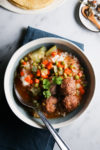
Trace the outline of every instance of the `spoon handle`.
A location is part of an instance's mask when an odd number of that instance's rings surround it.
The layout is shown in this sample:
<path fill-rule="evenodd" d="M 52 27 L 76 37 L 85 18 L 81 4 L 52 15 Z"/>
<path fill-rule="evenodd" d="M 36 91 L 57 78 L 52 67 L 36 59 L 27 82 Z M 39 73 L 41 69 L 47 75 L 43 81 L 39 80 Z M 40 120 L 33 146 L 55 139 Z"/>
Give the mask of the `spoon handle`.
<path fill-rule="evenodd" d="M 50 132 L 56 141 L 61 150 L 70 150 L 68 147 L 61 138 L 58 134 L 57 132 L 52 126 L 43 114 L 44 113 L 38 112 L 39 115 L 43 122 Z"/>
<path fill-rule="evenodd" d="M 100 25 L 94 17 L 88 19 L 100 30 Z"/>

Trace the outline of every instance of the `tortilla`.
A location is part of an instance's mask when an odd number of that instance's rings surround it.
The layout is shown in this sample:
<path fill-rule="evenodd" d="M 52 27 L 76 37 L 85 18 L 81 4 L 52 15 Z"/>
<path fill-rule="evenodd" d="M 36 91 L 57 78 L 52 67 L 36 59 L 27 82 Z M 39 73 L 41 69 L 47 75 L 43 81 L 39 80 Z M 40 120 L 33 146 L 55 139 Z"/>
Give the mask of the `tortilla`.
<path fill-rule="evenodd" d="M 53 2 L 55 0 L 7 0 L 14 5 L 23 9 L 39 9 L 47 6 Z"/>

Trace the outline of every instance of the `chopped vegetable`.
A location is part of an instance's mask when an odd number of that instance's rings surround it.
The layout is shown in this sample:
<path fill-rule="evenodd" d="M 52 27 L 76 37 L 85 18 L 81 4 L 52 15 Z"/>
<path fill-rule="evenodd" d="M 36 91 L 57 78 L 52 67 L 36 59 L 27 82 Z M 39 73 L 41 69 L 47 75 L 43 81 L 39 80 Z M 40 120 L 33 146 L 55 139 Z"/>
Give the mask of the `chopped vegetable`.
<path fill-rule="evenodd" d="M 70 69 L 73 69 L 75 67 L 72 65 L 70 65 Z"/>
<path fill-rule="evenodd" d="M 33 80 L 31 78 L 30 83 L 31 84 L 33 84 Z"/>
<path fill-rule="evenodd" d="M 82 77 L 82 72 L 80 72 L 78 73 L 79 77 Z"/>
<path fill-rule="evenodd" d="M 58 61 L 55 62 L 57 66 L 58 62 Z"/>
<path fill-rule="evenodd" d="M 60 61 L 57 63 L 57 67 L 64 68 L 64 64 L 63 66 L 62 63 Z"/>
<path fill-rule="evenodd" d="M 28 61 L 28 57 L 25 57 L 24 60 L 27 61 Z"/>
<path fill-rule="evenodd" d="M 72 73 L 71 74 L 70 72 L 69 77 L 72 77 Z"/>
<path fill-rule="evenodd" d="M 30 77 L 33 78 L 35 76 L 32 74 L 30 74 Z"/>
<path fill-rule="evenodd" d="M 44 58 L 45 53 L 46 49 L 47 48 L 43 46 L 43 47 L 40 48 L 40 49 L 29 54 L 29 57 L 35 62 L 39 62 L 40 60 L 40 59 Z"/>
<path fill-rule="evenodd" d="M 59 67 L 59 70 L 62 71 L 62 69 L 63 68 Z"/>
<path fill-rule="evenodd" d="M 80 87 L 79 90 L 82 96 L 85 92 L 85 91 L 83 87 Z"/>
<path fill-rule="evenodd" d="M 64 74 L 64 78 L 67 78 L 67 74 L 65 72 Z"/>
<path fill-rule="evenodd" d="M 42 64 L 47 65 L 48 64 L 48 60 L 43 60 Z"/>
<path fill-rule="evenodd" d="M 46 69 L 50 69 L 48 70 L 52 69 L 53 66 L 51 62 L 49 62 L 46 67 L 48 68 Z"/>
<path fill-rule="evenodd" d="M 26 82 L 30 83 L 30 76 L 27 76 L 25 79 Z"/>
<path fill-rule="evenodd" d="M 45 98 L 49 98 L 51 95 L 51 94 L 50 90 L 45 90 L 47 91 L 43 91 L 43 94 Z"/>
<path fill-rule="evenodd" d="M 57 71 L 57 66 L 54 65 L 53 67 L 54 69 L 54 73 L 57 73 L 58 69 Z"/>
<path fill-rule="evenodd" d="M 35 79 L 35 83 L 39 83 L 39 79 Z"/>
<path fill-rule="evenodd" d="M 43 82 L 43 88 L 45 89 L 49 89 L 50 87 L 50 81 L 48 79 L 44 79 Z"/>
<path fill-rule="evenodd" d="M 34 87 L 34 86 L 29 90 L 32 92 L 33 96 L 37 96 L 41 91 L 42 90 L 38 87 Z M 36 101 L 36 100 L 35 99 L 35 101 Z"/>
<path fill-rule="evenodd" d="M 50 56 L 52 53 L 53 52 L 57 52 L 57 48 L 58 47 L 54 46 L 52 47 L 46 52 L 46 56 Z"/>
<path fill-rule="evenodd" d="M 40 78 L 41 81 L 43 81 L 43 78 Z"/>
<path fill-rule="evenodd" d="M 39 87 L 39 85 L 40 84 L 36 83 L 34 85 L 35 88 Z"/>
<path fill-rule="evenodd" d="M 37 66 L 35 65 L 33 65 L 32 71 L 35 72 L 37 72 Z"/>
<path fill-rule="evenodd" d="M 65 63 L 66 62 L 62 61 L 62 65 L 65 65 Z"/>
<path fill-rule="evenodd" d="M 78 80 L 79 80 L 79 76 L 77 75 L 75 75 L 75 79 Z"/>
<path fill-rule="evenodd" d="M 41 64 L 41 67 L 44 68 L 46 66 L 43 64 Z"/>
<path fill-rule="evenodd" d="M 25 81 L 31 84 L 33 84 L 33 80 L 31 78 L 29 74 L 26 78 L 25 76 Z"/>
<path fill-rule="evenodd" d="M 37 76 L 40 77 L 41 73 L 41 71 L 39 70 L 37 70 Z"/>
<path fill-rule="evenodd" d="M 58 71 L 59 76 L 62 76 L 63 74 L 63 69 Z"/>
<path fill-rule="evenodd" d="M 58 77 L 54 76 L 53 79 L 52 79 L 55 84 L 60 85 L 61 85 L 63 79 L 61 78 L 63 77 Z"/>
<path fill-rule="evenodd" d="M 22 70 L 20 73 L 21 76 L 24 76 L 24 72 Z"/>
<path fill-rule="evenodd" d="M 47 70 L 49 69 L 44 69 L 46 68 L 42 69 L 41 70 L 41 77 L 44 78 L 48 78 L 49 71 Z"/>
<path fill-rule="evenodd" d="M 72 71 L 68 68 L 67 67 L 64 71 L 64 73 L 66 73 L 68 75 L 72 73 Z"/>
<path fill-rule="evenodd" d="M 52 52 L 51 54 L 53 57 L 57 55 L 57 52 Z"/>
<path fill-rule="evenodd" d="M 21 63 L 24 65 L 28 64 L 24 61 L 24 62 Z"/>
<path fill-rule="evenodd" d="M 23 63 L 25 61 L 22 59 L 21 58 L 20 63 Z"/>

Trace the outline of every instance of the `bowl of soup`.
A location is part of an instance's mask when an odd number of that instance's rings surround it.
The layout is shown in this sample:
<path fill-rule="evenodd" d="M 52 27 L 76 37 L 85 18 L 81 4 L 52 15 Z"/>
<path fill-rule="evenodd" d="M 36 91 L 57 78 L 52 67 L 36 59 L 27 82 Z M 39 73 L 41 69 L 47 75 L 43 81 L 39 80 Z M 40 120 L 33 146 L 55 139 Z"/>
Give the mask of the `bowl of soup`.
<path fill-rule="evenodd" d="M 42 128 L 43 124 L 37 113 L 33 110 L 23 106 L 19 102 L 14 92 L 14 86 L 15 86 L 20 95 L 25 101 L 30 102 L 47 117 L 54 128 L 59 128 L 63 126 L 67 125 L 72 122 L 77 118 L 85 111 L 91 100 L 93 96 L 95 85 L 95 77 L 93 69 L 89 61 L 80 48 L 75 45 L 71 42 L 58 38 L 41 38 L 28 43 L 17 50 L 12 57 L 8 65 L 5 73 L 4 82 L 4 88 L 7 101 L 10 107 L 16 116 L 23 121 L 29 125 L 34 126 L 32 127 Z"/>

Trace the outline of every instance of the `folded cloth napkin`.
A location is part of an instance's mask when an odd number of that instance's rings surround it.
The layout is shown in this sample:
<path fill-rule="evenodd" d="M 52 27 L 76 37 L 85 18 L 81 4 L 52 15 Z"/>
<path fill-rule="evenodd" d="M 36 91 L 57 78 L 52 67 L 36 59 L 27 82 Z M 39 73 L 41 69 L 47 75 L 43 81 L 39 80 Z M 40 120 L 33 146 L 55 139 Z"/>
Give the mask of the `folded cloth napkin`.
<path fill-rule="evenodd" d="M 3 119 L 0 124 L 0 150 L 53 150 L 54 144 L 55 142 L 52 136 L 49 132 L 48 130 L 44 129 L 38 129 L 31 127 L 27 125 L 21 121 L 12 113 L 10 109 L 7 105 L 4 95 L 3 96 L 1 92 L 0 94 L 2 98 L 0 102 L 0 121 L 2 116 L 3 116 Z M 34 28 L 28 27 L 25 37 L 23 41 L 23 44 L 25 44 L 33 40 L 44 37 L 59 37 L 59 36 L 43 31 Z M 82 49 L 84 49 L 84 45 L 80 43 L 66 39 L 72 42 L 78 46 Z M 8 55 L 7 53 L 6 55 Z M 0 84 L 1 86 L 1 82 Z"/>

